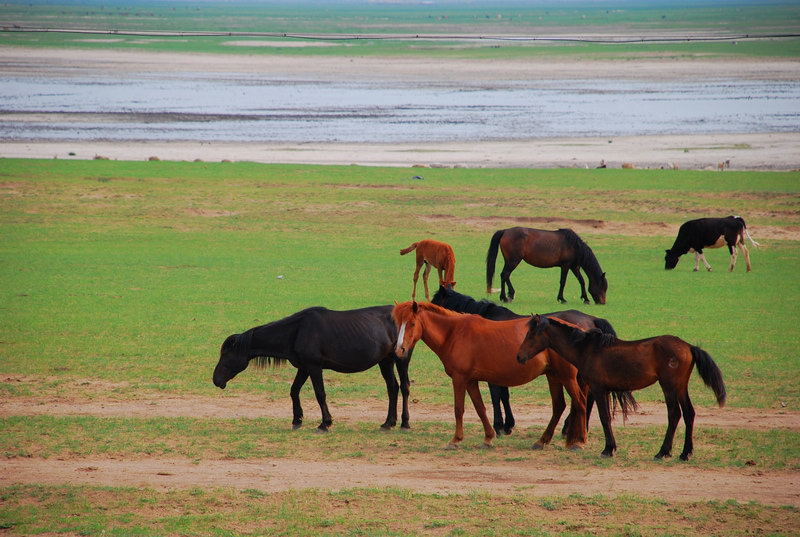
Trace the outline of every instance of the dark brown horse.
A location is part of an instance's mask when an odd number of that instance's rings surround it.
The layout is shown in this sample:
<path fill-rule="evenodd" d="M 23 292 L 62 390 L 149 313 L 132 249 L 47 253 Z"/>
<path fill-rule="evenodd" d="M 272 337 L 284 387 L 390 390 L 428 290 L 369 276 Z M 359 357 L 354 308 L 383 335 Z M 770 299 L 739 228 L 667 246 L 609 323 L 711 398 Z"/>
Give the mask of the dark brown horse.
<path fill-rule="evenodd" d="M 693 428 L 695 412 L 688 393 L 688 382 L 695 364 L 704 383 L 712 389 L 720 406 L 725 406 L 726 391 L 721 372 L 708 353 L 674 336 L 666 335 L 635 341 L 623 341 L 594 329 L 586 331 L 559 318 L 534 315 L 529 322 L 529 330 L 519 350 L 517 360 L 523 364 L 546 349 L 551 349 L 578 368 L 581 378 L 587 382 L 596 402 L 605 435 L 605 447 L 601 455 L 611 457 L 617 448 L 610 423 L 609 392 L 621 405 L 624 416 L 635 403 L 630 396 L 620 392 L 638 390 L 659 382 L 668 411 L 668 426 L 662 446 L 655 458 L 671 457 L 674 434 L 682 413 L 685 424 L 685 441 L 681 459 L 688 460 L 693 453 Z"/>
<path fill-rule="evenodd" d="M 581 286 L 581 299 L 588 304 L 589 300 L 586 294 L 585 282 L 580 272 L 581 268 L 586 274 L 589 281 L 588 290 L 596 304 L 605 304 L 608 285 L 607 279 L 590 247 L 571 229 L 562 229 L 551 231 L 520 227 L 515 227 L 495 232 L 490 242 L 486 260 L 486 273 L 487 293 L 492 294 L 492 285 L 498 249 L 502 252 L 505 263 L 501 273 L 501 288 L 500 301 L 511 302 L 515 295 L 515 290 L 510 280 L 510 275 L 521 261 L 540 268 L 561 267 L 560 285 L 557 300 L 562 303 L 566 302 L 563 294 L 568 271 L 572 271 Z M 506 295 L 506 285 L 509 291 Z"/>
<path fill-rule="evenodd" d="M 484 427 L 485 434 L 484 445 L 490 447 L 495 434 L 486 412 L 478 385 L 479 380 L 503 386 L 515 386 L 524 384 L 543 374 L 547 376 L 553 407 L 552 417 L 544 433 L 534 447 L 539 449 L 551 441 L 555 428 L 565 407 L 562 388 L 567 390 L 572 400 L 572 418 L 567 436 L 567 448 L 579 449 L 586 441 L 585 395 L 578 384 L 576 369 L 551 350 L 538 354 L 523 367 L 516 363 L 517 352 L 527 330 L 528 318 L 505 321 L 491 321 L 476 315 L 457 313 L 429 303 L 419 303 L 411 301 L 395 305 L 392 315 L 399 328 L 396 350 L 397 357 L 404 357 L 420 338 L 440 358 L 448 375 L 452 379 L 456 425 L 455 434 L 447 447 L 457 447 L 463 439 L 463 417 L 465 393 L 469 395 Z"/>

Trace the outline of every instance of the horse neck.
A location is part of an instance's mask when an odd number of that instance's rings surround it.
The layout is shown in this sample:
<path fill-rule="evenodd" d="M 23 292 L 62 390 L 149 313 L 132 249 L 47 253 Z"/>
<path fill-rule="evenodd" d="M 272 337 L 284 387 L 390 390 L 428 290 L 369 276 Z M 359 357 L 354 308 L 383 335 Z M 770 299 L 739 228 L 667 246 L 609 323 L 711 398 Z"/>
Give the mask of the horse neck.
<path fill-rule="evenodd" d="M 293 355 L 293 349 L 300 323 L 300 319 L 294 320 L 288 318 L 251 329 L 252 335 L 247 355 L 249 360 L 255 357 L 273 357 L 283 359 L 290 359 Z"/>
<path fill-rule="evenodd" d="M 419 315 L 420 320 L 422 320 L 423 325 L 421 338 L 426 345 L 438 355 L 441 359 L 443 355 L 442 352 L 448 341 L 449 337 L 459 320 L 459 317 L 452 317 L 439 314 L 432 312 L 422 311 Z"/>
<path fill-rule="evenodd" d="M 553 326 L 549 327 L 549 334 L 550 348 L 560 355 L 578 369 L 582 368 L 586 359 L 586 352 L 581 348 L 570 340 L 570 334 L 571 328 L 562 326 Z"/>
<path fill-rule="evenodd" d="M 579 262 L 580 266 L 587 275 L 590 281 L 594 284 L 599 284 L 602 278 L 602 269 L 596 257 L 589 247 L 584 243 L 582 246 L 582 250 L 579 255 Z"/>

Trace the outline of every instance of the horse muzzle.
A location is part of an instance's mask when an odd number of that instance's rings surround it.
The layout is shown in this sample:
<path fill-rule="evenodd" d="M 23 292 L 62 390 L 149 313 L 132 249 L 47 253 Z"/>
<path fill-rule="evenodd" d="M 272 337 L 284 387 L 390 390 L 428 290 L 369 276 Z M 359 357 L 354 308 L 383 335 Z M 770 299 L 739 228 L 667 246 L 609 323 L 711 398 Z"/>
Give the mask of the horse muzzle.
<path fill-rule="evenodd" d="M 530 358 L 522 354 L 517 354 L 517 360 L 520 364 L 524 365 L 529 359 Z"/>

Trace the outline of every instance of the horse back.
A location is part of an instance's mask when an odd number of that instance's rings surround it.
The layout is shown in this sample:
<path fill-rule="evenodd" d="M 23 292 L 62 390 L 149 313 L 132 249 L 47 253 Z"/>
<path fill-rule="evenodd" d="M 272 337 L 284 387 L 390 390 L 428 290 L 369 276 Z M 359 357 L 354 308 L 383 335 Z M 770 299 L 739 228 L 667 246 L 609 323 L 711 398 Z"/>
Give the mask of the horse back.
<path fill-rule="evenodd" d="M 566 255 L 564 237 L 557 231 L 544 230 L 521 227 L 515 227 L 507 229 L 500 241 L 500 247 L 506 259 L 517 259 L 524 260 L 529 264 L 542 268 L 548 268 L 560 265 Z"/>
<path fill-rule="evenodd" d="M 295 342 L 295 358 L 292 362 L 296 367 L 315 366 L 344 373 L 365 371 L 385 359 L 393 356 L 392 351 L 397 335 L 395 326 L 391 316 L 392 306 L 386 305 L 350 310 L 338 311 L 319 308 L 308 311 L 297 334 Z"/>

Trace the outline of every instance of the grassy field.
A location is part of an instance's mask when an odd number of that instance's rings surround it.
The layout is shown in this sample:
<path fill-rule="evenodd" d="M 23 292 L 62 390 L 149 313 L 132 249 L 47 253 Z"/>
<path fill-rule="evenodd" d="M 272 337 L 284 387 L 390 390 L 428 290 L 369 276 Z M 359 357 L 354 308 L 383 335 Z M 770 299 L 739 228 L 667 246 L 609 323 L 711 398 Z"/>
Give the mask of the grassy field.
<path fill-rule="evenodd" d="M 800 243 L 769 238 L 800 226 L 800 173 L 777 173 L 619 170 L 421 169 L 201 163 L 27 160 L 0 160 L 0 279 L 0 378 L 0 396 L 7 400 L 132 400 L 150 394 L 233 398 L 250 395 L 286 402 L 294 368 L 242 372 L 223 393 L 212 386 L 210 377 L 225 336 L 314 305 L 345 309 L 405 300 L 410 296 L 413 261 L 397 251 L 420 238 L 435 237 L 455 246 L 458 291 L 484 297 L 485 254 L 492 231 L 514 225 L 548 228 L 576 225 L 597 255 L 610 281 L 607 306 L 582 306 L 576 281 L 567 283 L 568 305 L 609 319 L 625 340 L 669 332 L 708 349 L 724 373 L 731 407 L 796 410 L 800 404 L 800 367 L 797 361 Z M 397 490 L 309 491 L 268 494 L 257 490 L 199 489 L 169 492 L 99 487 L 19 486 L 0 490 L 0 526 L 22 534 L 57 531 L 83 535 L 276 534 L 394 535 L 411 533 L 509 535 L 744 535 L 753 527 L 768 527 L 774 535 L 791 535 L 799 518 L 797 509 L 726 503 L 573 496 L 542 499 L 485 495 L 441 496 Z M 396 450 L 398 458 L 437 454 L 452 424 L 412 420 L 415 428 L 402 439 L 377 432 L 373 423 L 340 424 L 331 435 L 290 434 L 288 409 L 286 419 L 113 418 L 64 416 L 8 417 L 0 420 L 0 447 L 5 458 L 174 457 L 191 460 L 290 457 L 312 460 L 371 460 L 371 453 Z M 720 249 L 706 253 L 715 271 L 694 273 L 689 255 L 671 273 L 663 270 L 663 255 L 681 221 L 706 215 L 743 214 L 762 249 L 751 248 L 754 272 L 745 274 L 743 258 L 734 273 L 726 272 L 728 254 Z M 753 459 L 767 472 L 799 469 L 797 431 L 705 428 L 695 439 L 697 457 L 688 464 L 701 470 L 745 468 Z M 661 426 L 618 430 L 620 453 L 614 461 L 599 460 L 600 435 L 593 435 L 585 452 L 545 451 L 542 460 L 562 468 L 648 468 L 664 430 Z M 521 266 L 513 275 L 518 297 L 512 308 L 522 313 L 556 311 L 557 271 Z M 436 356 L 420 345 L 411 364 L 412 395 L 421 405 L 450 403 L 452 390 Z M 384 400 L 386 391 L 377 370 L 357 375 L 327 374 L 328 399 L 340 401 Z M 501 450 L 440 454 L 474 465 L 524 460 L 530 456 L 530 436 L 511 436 Z M 512 393 L 514 402 L 546 405 L 546 383 L 537 381 Z M 694 374 L 690 389 L 696 405 L 711 406 L 713 397 Z M 310 423 L 319 417 L 309 385 L 302 394 Z M 636 394 L 641 401 L 660 401 L 660 389 L 653 387 Z M 474 422 L 467 429 L 468 438 L 479 438 Z"/>
<path fill-rule="evenodd" d="M 359 34 L 446 35 L 596 35 L 721 34 L 757 34 L 796 33 L 800 7 L 791 2 L 742 2 L 677 6 L 665 3 L 627 1 L 614 9 L 590 3 L 539 3 L 533 6 L 518 2 L 487 4 L 326 3 L 200 3 L 170 2 L 118 3 L 86 1 L 61 5 L 49 3 L 7 3 L 0 7 L 0 20 L 11 26 L 42 28 L 115 30 L 133 32 L 239 32 L 347 35 Z M 800 55 L 800 38 L 726 43 L 677 43 L 638 45 L 611 45 L 539 42 L 436 40 L 275 40 L 269 47 L 261 37 L 251 39 L 236 37 L 149 37 L 137 35 L 90 35 L 4 32 L 0 34 L 0 44 L 23 46 L 141 49 L 159 51 L 266 54 L 361 55 L 417 55 L 460 58 L 522 58 L 552 56 L 580 59 L 676 58 L 758 56 L 793 57 Z"/>

